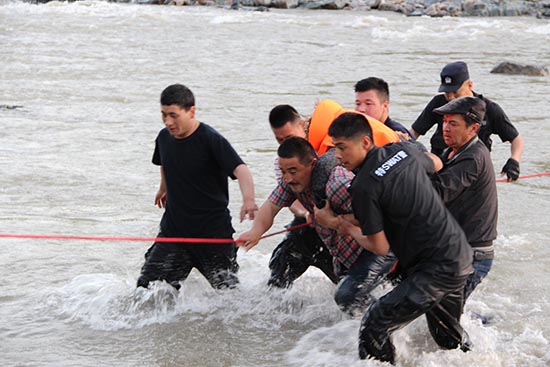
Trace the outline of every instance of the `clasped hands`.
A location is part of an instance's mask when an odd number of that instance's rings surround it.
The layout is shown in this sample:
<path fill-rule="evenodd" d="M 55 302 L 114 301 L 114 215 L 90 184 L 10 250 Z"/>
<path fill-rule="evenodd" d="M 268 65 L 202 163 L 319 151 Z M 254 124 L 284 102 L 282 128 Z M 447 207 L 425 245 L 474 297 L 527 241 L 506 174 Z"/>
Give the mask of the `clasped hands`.
<path fill-rule="evenodd" d="M 314 208 L 314 213 L 315 221 L 321 225 L 335 230 L 342 235 L 350 235 L 350 229 L 357 225 L 357 222 L 353 214 L 346 214 L 338 215 L 331 209 L 330 205 L 325 205 L 320 209 L 317 207 Z"/>

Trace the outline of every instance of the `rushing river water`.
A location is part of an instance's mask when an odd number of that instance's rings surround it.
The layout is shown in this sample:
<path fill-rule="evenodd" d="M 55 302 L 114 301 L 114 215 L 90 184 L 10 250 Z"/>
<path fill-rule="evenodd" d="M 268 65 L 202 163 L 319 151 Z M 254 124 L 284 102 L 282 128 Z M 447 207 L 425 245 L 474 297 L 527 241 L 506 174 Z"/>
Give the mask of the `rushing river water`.
<path fill-rule="evenodd" d="M 453 60 L 467 61 L 477 90 L 499 102 L 525 138 L 526 146 L 521 165 L 523 175 L 550 171 L 550 78 L 489 74 L 490 69 L 503 60 L 550 66 L 550 22 L 531 18 L 407 18 L 394 13 L 373 12 L 274 10 L 268 12 L 236 11 L 215 8 L 146 6 L 90 1 L 37 5 L 0 1 L 0 233 L 155 237 L 162 211 L 152 205 L 159 181 L 159 169 L 151 164 L 155 136 L 162 126 L 158 100 L 163 87 L 180 81 L 195 91 L 199 119 L 214 126 L 231 141 L 254 173 L 258 205 L 265 199 L 274 184 L 272 166 L 276 143 L 268 127 L 267 114 L 275 104 L 289 103 L 307 115 L 317 99 L 332 98 L 349 108 L 354 104 L 353 83 L 372 74 L 388 80 L 392 92 L 391 116 L 408 127 L 437 89 L 440 67 Z M 287 291 L 267 292 L 268 262 L 272 250 L 282 236 L 267 238 L 249 253 L 239 251 L 241 286 L 235 290 L 218 293 L 194 270 L 178 295 L 165 285 L 136 295 L 134 286 L 149 242 L 0 239 L 0 365 L 10 366 L 382 366 L 376 361 L 359 361 L 357 351 L 358 319 L 349 319 L 338 310 L 332 298 L 334 287 L 317 269 L 310 269 Z M 441 351 L 433 344 L 423 317 L 395 334 L 399 366 L 550 366 L 550 226 L 550 176 L 521 180 L 513 184 L 499 183 L 499 232 L 494 268 L 467 303 L 463 322 L 476 346 L 473 352 Z M 509 144 L 494 143 L 495 169 L 499 171 L 509 155 Z M 230 182 L 231 208 L 235 218 L 241 205 L 238 183 Z M 286 211 L 278 216 L 272 231 L 283 229 L 290 217 Z M 487 314 L 493 322 L 484 326 L 471 313 Z M 238 233 L 248 229 L 252 223 L 233 221 Z"/>

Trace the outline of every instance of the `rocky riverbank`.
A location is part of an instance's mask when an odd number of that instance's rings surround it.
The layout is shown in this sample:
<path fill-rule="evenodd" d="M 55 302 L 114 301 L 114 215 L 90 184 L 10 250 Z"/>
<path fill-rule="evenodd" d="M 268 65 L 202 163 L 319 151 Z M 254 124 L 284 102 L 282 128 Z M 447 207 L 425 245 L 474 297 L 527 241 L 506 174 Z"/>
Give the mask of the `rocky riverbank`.
<path fill-rule="evenodd" d="M 420 16 L 424 15 L 433 17 L 454 16 L 476 16 L 480 17 L 503 16 L 533 16 L 550 19 L 550 0 L 537 1 L 533 0 L 133 0 L 141 4 L 184 5 L 224 6 L 236 9 L 269 10 L 269 8 L 279 8 L 336 9 L 358 10 L 369 11 L 373 10 L 399 12 L 409 16 Z M 114 0 L 120 2 L 129 0 Z"/>

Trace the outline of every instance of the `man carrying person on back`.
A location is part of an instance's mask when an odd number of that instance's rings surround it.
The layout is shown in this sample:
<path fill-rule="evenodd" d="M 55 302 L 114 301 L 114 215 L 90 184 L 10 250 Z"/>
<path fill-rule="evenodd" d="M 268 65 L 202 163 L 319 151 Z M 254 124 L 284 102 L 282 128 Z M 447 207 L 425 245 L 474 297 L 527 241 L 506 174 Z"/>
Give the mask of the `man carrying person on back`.
<path fill-rule="evenodd" d="M 335 273 L 332 266 L 333 260 L 326 247 L 313 228 L 306 227 L 290 232 L 286 237 L 274 250 L 269 265 L 272 273 L 267 285 L 282 287 L 288 287 L 311 266 L 317 267 L 323 271 L 333 283 L 337 283 L 339 278 Z M 305 138 L 310 142 L 319 157 L 323 156 L 333 146 L 328 133 L 328 126 L 337 116 L 345 111 L 339 104 L 331 100 L 323 100 L 317 104 L 309 121 L 305 121 L 291 105 L 278 105 L 271 110 L 269 117 L 270 125 L 276 140 L 280 143 L 289 137 L 294 136 Z M 398 134 L 378 121 L 372 121 L 377 146 L 390 142 L 399 141 Z M 327 165 L 332 167 L 338 163 L 333 153 L 319 161 L 316 167 L 316 175 L 326 175 L 322 178 L 314 182 L 327 182 L 330 171 L 319 168 Z M 310 214 L 298 200 L 289 207 L 296 216 L 290 226 L 298 225 L 306 222 Z M 281 177 L 277 158 L 275 162 L 275 171 L 278 181 Z M 325 186 L 314 187 L 314 191 L 318 193 L 324 193 Z"/>
<path fill-rule="evenodd" d="M 330 157 L 334 150 L 330 151 L 318 158 L 311 144 L 305 139 L 298 137 L 289 137 L 282 142 L 278 149 L 279 163 L 282 173 L 282 178 L 258 212 L 251 230 L 240 235 L 236 242 L 248 250 L 257 244 L 262 235 L 270 228 L 276 215 L 284 207 L 288 207 L 298 200 L 311 215 L 315 206 L 330 206 L 334 212 L 344 215 L 352 213 L 350 196 L 347 190 L 354 176 Z M 380 284 L 395 262 L 395 257 L 391 253 L 386 256 L 377 256 L 365 250 L 350 236 L 339 235 L 335 230 L 320 226 L 313 216 L 312 226 L 325 245 L 333 259 L 335 272 L 337 276 L 342 278 L 335 293 L 335 301 L 342 310 L 353 315 L 357 309 L 360 313 L 372 302 L 371 291 Z"/>
<path fill-rule="evenodd" d="M 278 287 L 288 287 L 311 266 L 317 267 L 334 283 L 339 282 L 334 270 L 332 256 L 313 227 L 307 226 L 295 230 L 288 233 L 283 241 L 273 251 L 269 264 L 271 274 L 267 285 Z M 276 140 L 280 144 L 289 137 L 296 137 L 307 138 L 308 125 L 295 108 L 289 105 L 278 105 L 271 110 L 269 116 L 269 123 Z M 309 211 L 297 200 L 288 207 L 295 216 L 293 220 L 288 226 L 292 227 L 306 223 L 309 218 Z M 279 157 L 277 156 L 274 162 L 274 168 L 277 181 L 281 180 L 281 172 L 279 166 Z"/>

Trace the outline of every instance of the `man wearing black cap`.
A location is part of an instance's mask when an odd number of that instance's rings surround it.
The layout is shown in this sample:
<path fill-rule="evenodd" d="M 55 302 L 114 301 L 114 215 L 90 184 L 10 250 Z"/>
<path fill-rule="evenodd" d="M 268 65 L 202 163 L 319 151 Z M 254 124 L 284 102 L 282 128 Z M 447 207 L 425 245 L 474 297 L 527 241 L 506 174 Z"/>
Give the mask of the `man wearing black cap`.
<path fill-rule="evenodd" d="M 467 96 L 476 96 L 483 100 L 486 104 L 485 124 L 480 129 L 478 135 L 480 140 L 484 142 L 488 149 L 491 150 L 492 141 L 490 135 L 497 134 L 503 142 L 507 141 L 511 142 L 511 156 L 502 169 L 501 174 L 506 174 L 508 181 L 514 181 L 518 179 L 520 171 L 519 166 L 524 144 L 523 139 L 518 132 L 500 106 L 472 90 L 474 84 L 470 79 L 466 63 L 458 61 L 446 65 L 441 72 L 441 84 L 438 91 L 444 93 L 435 96 L 428 104 L 413 124 L 410 131 L 417 137 L 426 133 L 432 126 L 437 124 L 437 129 L 431 139 L 432 153 L 440 155 L 446 147 L 442 134 L 442 116 L 432 111 L 457 98 Z"/>
<path fill-rule="evenodd" d="M 443 118 L 442 132 L 444 141 L 448 148 L 444 150 L 441 156 L 443 163 L 443 168 L 432 177 L 432 184 L 443 200 L 446 206 L 463 229 L 474 253 L 473 265 L 474 271 L 467 279 L 464 295 L 466 299 L 487 274 L 492 266 L 493 258 L 493 243 L 497 234 L 497 226 L 498 208 L 496 183 L 494 174 L 494 170 L 489 151 L 478 137 L 478 132 L 484 121 L 486 106 L 485 102 L 477 97 L 460 97 L 432 111 Z"/>

